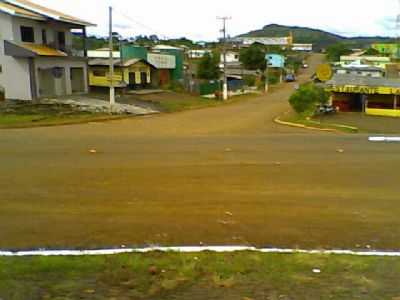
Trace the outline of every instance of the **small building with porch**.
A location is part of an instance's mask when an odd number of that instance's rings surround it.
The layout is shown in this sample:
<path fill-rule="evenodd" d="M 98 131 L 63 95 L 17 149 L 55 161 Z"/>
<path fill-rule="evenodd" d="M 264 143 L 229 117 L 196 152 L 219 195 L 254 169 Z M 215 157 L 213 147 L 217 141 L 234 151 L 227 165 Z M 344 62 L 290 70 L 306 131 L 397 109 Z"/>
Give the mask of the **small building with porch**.
<path fill-rule="evenodd" d="M 335 74 L 332 79 L 326 82 L 326 91 L 331 92 L 331 101 L 333 106 L 339 108 L 339 111 L 348 112 L 363 112 L 369 115 L 396 117 L 400 117 L 400 79 L 391 79 L 375 77 L 357 76 L 346 74 Z"/>
<path fill-rule="evenodd" d="M 122 62 L 120 59 L 114 59 L 114 69 L 113 84 L 115 87 L 122 88 L 128 87 L 134 89 L 145 88 L 151 86 L 152 82 L 152 76 L 151 78 L 152 70 L 156 68 L 145 60 L 139 59 L 130 59 Z M 100 59 L 93 59 L 89 61 L 89 85 L 93 87 L 109 87 L 111 81 L 109 72 L 110 60 L 108 59 Z"/>

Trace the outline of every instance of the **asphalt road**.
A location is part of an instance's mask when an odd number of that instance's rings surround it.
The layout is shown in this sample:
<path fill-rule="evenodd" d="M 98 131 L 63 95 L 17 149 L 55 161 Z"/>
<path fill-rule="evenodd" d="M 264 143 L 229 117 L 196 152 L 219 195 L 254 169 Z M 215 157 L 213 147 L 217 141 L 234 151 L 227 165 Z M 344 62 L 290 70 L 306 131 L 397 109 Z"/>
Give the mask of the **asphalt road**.
<path fill-rule="evenodd" d="M 268 95 L 235 104 L 186 112 L 102 123 L 57 127 L 0 131 L 0 249 L 62 248 L 97 248 L 119 246 L 168 245 L 216 245 L 237 244 L 262 246 L 316 248 L 347 248 L 400 249 L 400 207 L 399 194 L 400 144 L 375 144 L 368 142 L 367 135 L 352 135 L 315 132 L 276 125 L 272 121 L 275 116 L 290 108 L 286 102 L 293 89 L 292 84 L 285 84 Z M 310 62 L 311 67 L 301 79 L 306 80 L 322 57 L 313 55 Z M 98 154 L 90 154 L 89 149 L 96 149 Z"/>

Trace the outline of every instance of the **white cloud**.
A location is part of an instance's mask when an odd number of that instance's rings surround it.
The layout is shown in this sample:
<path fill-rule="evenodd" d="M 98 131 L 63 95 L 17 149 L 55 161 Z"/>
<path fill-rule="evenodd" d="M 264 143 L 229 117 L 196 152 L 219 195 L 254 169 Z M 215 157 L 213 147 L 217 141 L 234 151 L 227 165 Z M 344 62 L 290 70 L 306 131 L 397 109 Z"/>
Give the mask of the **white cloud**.
<path fill-rule="evenodd" d="M 269 1 L 265 0 L 254 0 L 246 3 L 229 0 L 212 0 L 194 1 L 172 0 L 166 1 L 162 0 L 144 1 L 120 0 L 32 0 L 39 3 L 91 21 L 98 24 L 98 27 L 89 29 L 89 33 L 104 35 L 108 33 L 108 7 L 111 3 L 115 8 L 114 18 L 118 32 L 126 36 L 130 36 L 153 33 L 170 37 L 180 37 L 185 36 L 197 40 L 201 39 L 214 40 L 220 35 L 219 30 L 221 25 L 216 18 L 218 16 L 227 15 L 233 18 L 228 24 L 228 33 L 233 36 L 252 30 L 261 28 L 265 25 L 272 23 L 291 25 L 305 26 L 334 31 L 335 33 L 349 35 L 395 35 L 390 23 L 400 10 L 397 0 L 366 1 L 362 0 L 337 0 L 333 1 L 307 0 L 298 1 L 292 0 Z"/>

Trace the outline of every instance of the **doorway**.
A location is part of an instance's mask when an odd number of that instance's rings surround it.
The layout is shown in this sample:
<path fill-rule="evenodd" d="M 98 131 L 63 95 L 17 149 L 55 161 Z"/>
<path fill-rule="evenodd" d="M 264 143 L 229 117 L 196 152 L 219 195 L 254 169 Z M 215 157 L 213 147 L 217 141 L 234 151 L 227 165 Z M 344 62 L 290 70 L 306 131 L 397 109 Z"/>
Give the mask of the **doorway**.
<path fill-rule="evenodd" d="M 147 72 L 141 72 L 140 75 L 141 81 L 141 85 L 143 88 L 147 86 Z"/>
<path fill-rule="evenodd" d="M 129 86 L 130 88 L 134 88 L 136 84 L 136 73 L 134 72 L 129 72 Z"/>
<path fill-rule="evenodd" d="M 39 95 L 42 97 L 54 96 L 56 94 L 55 91 L 55 84 L 54 77 L 52 71 L 52 69 L 39 69 Z"/>
<path fill-rule="evenodd" d="M 72 93 L 84 93 L 85 91 L 84 68 L 71 68 L 70 71 L 70 75 L 71 83 Z"/>

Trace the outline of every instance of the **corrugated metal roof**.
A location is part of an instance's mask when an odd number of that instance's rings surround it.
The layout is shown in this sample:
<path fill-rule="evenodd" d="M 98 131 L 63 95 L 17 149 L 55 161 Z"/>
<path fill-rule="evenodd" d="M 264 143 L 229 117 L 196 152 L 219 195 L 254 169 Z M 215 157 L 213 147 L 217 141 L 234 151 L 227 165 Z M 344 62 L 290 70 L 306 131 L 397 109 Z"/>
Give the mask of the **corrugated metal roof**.
<path fill-rule="evenodd" d="M 88 57 L 91 58 L 109 58 L 110 54 L 109 50 L 107 49 L 105 50 L 89 50 L 88 53 Z M 120 58 L 120 51 L 113 51 L 113 57 L 116 58 Z"/>
<path fill-rule="evenodd" d="M 124 61 L 122 65 L 120 59 L 114 59 L 114 66 L 119 66 L 119 67 L 123 66 L 124 67 L 128 67 L 135 64 L 139 62 L 142 62 L 146 64 L 155 67 L 143 59 L 132 59 Z M 89 65 L 92 66 L 109 66 L 110 64 L 110 60 L 108 59 L 96 58 L 98 59 L 93 59 L 89 61 Z"/>
<path fill-rule="evenodd" d="M 31 11 L 6 3 L 1 1 L 0 4 L 0 11 L 9 14 L 25 18 L 27 18 L 39 20 L 46 20 L 46 18 L 41 15 Z"/>
<path fill-rule="evenodd" d="M 6 2 L 10 6 L 14 7 L 14 10 L 21 9 L 40 16 L 45 17 L 59 21 L 78 25 L 87 26 L 95 26 L 95 24 L 89 22 L 69 15 L 63 13 L 37 4 L 27 0 L 3 0 L 2 3 Z M 24 14 L 20 16 L 29 18 L 31 16 L 28 14 Z"/>
<path fill-rule="evenodd" d="M 385 87 L 400 88 L 400 79 L 396 79 L 378 78 L 362 76 L 353 75 L 345 74 L 336 74 L 331 80 L 326 82 L 326 85 L 331 86 L 360 86 L 381 87 Z"/>
<path fill-rule="evenodd" d="M 155 50 L 184 50 L 181 48 L 175 47 L 167 45 L 158 45 L 152 48 Z"/>
<path fill-rule="evenodd" d="M 6 55 L 25 57 L 45 56 L 52 57 L 67 57 L 67 54 L 59 50 L 50 47 L 45 45 L 30 43 L 23 43 L 12 41 L 5 40 L 5 49 Z M 7 55 L 7 46 L 13 47 Z"/>
<path fill-rule="evenodd" d="M 43 45 L 28 43 L 22 43 L 18 45 L 30 51 L 31 51 L 40 56 L 47 56 L 60 57 L 64 57 L 68 56 L 67 54 L 59 50 Z"/>
<path fill-rule="evenodd" d="M 383 72 L 385 71 L 383 68 L 371 66 L 359 65 L 361 66 L 352 65 L 349 65 L 345 66 L 340 66 L 333 68 L 336 70 L 356 71 L 360 71 L 369 72 L 373 71 L 378 72 Z"/>

